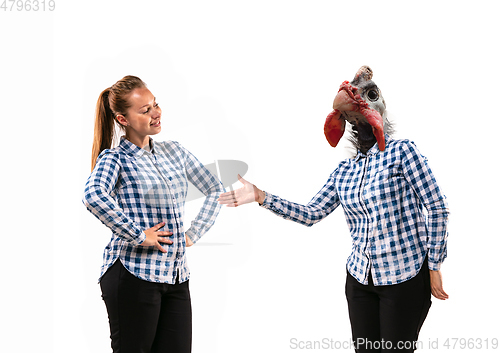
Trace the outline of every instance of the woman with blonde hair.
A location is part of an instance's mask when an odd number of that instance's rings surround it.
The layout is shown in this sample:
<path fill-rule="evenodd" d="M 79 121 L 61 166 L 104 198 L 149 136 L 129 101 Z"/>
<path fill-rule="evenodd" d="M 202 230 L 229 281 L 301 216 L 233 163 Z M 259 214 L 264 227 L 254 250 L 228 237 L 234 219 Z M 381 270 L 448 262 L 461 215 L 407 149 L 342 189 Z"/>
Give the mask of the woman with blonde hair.
<path fill-rule="evenodd" d="M 224 191 L 222 184 L 187 150 L 176 141 L 156 142 L 150 136 L 161 132 L 161 110 L 155 98 L 142 80 L 134 76 L 126 76 L 100 94 L 97 104 L 92 159 L 92 171 L 85 187 L 83 201 L 88 210 L 112 231 L 111 240 L 104 250 L 103 263 L 99 280 L 103 298 L 108 312 L 113 352 L 191 352 L 192 323 L 189 284 L 190 273 L 186 261 L 186 247 L 195 243 L 213 224 L 220 210 L 217 200 L 218 195 Z M 207 196 L 202 208 L 188 229 L 184 230 L 184 205 L 189 181 Z M 116 123 L 125 132 L 116 148 L 111 148 Z"/>

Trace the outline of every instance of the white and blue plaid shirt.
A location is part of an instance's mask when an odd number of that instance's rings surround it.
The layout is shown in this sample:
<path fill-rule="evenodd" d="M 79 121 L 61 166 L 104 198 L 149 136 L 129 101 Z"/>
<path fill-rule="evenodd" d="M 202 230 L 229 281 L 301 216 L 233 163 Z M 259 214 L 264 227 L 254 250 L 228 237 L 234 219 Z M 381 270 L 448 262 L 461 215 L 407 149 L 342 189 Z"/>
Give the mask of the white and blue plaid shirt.
<path fill-rule="evenodd" d="M 195 243 L 213 224 L 220 210 L 220 206 L 217 201 L 218 195 L 225 190 L 220 181 L 189 152 L 176 141 L 155 142 L 151 139 L 152 147 L 151 152 L 144 150 L 122 137 L 118 147 L 102 151 L 86 184 L 83 201 L 89 211 L 93 214 L 112 231 L 112 237 L 104 252 L 100 278 L 117 259 L 121 260 L 125 268 L 137 277 L 147 281 L 173 284 L 179 274 L 179 281 L 183 282 L 190 278 L 185 253 L 185 234 Z M 184 231 L 183 217 L 185 200 L 188 186 L 188 180 L 206 196 L 203 206 L 188 230 Z M 166 222 L 161 230 L 173 232 L 170 238 L 174 244 L 161 244 L 168 251 L 164 254 L 154 247 L 140 247 L 145 238 L 145 231 L 161 222 Z"/>
<path fill-rule="evenodd" d="M 381 152 L 376 143 L 365 155 L 359 152 L 355 158 L 344 160 L 330 176 L 327 182 L 311 201 L 305 206 L 285 200 L 268 192 L 262 206 L 287 219 L 309 226 L 319 222 L 342 204 L 352 239 L 352 251 L 347 261 L 347 268 L 350 274 L 363 284 L 368 284 L 368 275 L 370 268 L 374 285 L 388 285 L 400 283 L 414 277 L 419 271 L 427 254 L 429 269 L 438 271 L 447 254 L 447 225 L 449 212 L 446 197 L 442 194 L 428 165 L 426 158 L 421 155 L 413 142 L 406 140 L 393 140 L 386 136 L 387 145 L 385 151 Z"/>

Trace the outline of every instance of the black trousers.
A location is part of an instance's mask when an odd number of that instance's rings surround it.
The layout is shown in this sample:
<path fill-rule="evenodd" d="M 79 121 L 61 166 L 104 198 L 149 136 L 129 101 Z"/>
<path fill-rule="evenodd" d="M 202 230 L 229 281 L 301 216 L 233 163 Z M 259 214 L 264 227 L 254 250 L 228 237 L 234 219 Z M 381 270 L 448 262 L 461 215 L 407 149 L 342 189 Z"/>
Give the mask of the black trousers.
<path fill-rule="evenodd" d="M 165 352 L 186 353 L 191 352 L 192 330 L 192 318 L 190 294 L 188 281 L 178 284 L 178 278 L 175 285 L 144 281 L 134 276 L 125 269 L 119 259 L 103 276 L 100 283 L 102 294 L 108 313 L 111 336 L 111 345 L 114 353 L 154 353 Z"/>
<path fill-rule="evenodd" d="M 417 341 L 419 332 L 430 308 L 431 304 L 430 276 L 426 259 L 423 266 L 417 276 L 407 281 L 395 285 L 375 286 L 370 275 L 368 285 L 362 285 L 348 273 L 346 283 L 346 292 L 353 339 L 356 352 L 413 352 L 418 347 L 415 342 Z"/>

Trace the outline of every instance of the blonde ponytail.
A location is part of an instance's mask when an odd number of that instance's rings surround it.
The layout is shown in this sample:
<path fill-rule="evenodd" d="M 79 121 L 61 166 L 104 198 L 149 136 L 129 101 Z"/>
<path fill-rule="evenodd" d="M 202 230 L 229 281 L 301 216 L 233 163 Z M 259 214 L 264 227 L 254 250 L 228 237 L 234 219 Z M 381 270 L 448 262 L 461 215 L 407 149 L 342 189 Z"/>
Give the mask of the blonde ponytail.
<path fill-rule="evenodd" d="M 119 114 L 125 115 L 130 106 L 128 99 L 129 94 L 136 88 L 146 87 L 146 85 L 140 78 L 133 76 L 126 76 L 112 86 L 103 90 L 99 96 L 96 106 L 94 132 L 94 137 L 92 149 L 91 170 L 93 170 L 97 161 L 98 156 L 103 150 L 111 148 L 114 134 L 115 134 L 115 117 Z"/>

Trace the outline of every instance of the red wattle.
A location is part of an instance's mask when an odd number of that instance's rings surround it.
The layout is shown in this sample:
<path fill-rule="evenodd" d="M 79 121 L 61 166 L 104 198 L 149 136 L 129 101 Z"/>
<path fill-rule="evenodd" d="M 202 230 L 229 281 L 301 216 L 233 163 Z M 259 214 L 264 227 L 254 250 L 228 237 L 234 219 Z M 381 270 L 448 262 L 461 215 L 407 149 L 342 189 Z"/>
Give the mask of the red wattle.
<path fill-rule="evenodd" d="M 364 108 L 364 107 L 360 109 L 360 113 L 367 119 L 367 121 L 372 127 L 373 132 L 377 141 L 380 152 L 385 150 L 385 138 L 383 126 L 383 120 L 380 114 L 375 110 L 371 108 Z"/>
<path fill-rule="evenodd" d="M 338 143 L 343 135 L 345 130 L 345 120 L 341 118 L 341 112 L 335 108 L 327 117 L 324 127 L 324 132 L 327 140 L 332 147 L 336 147 Z"/>

